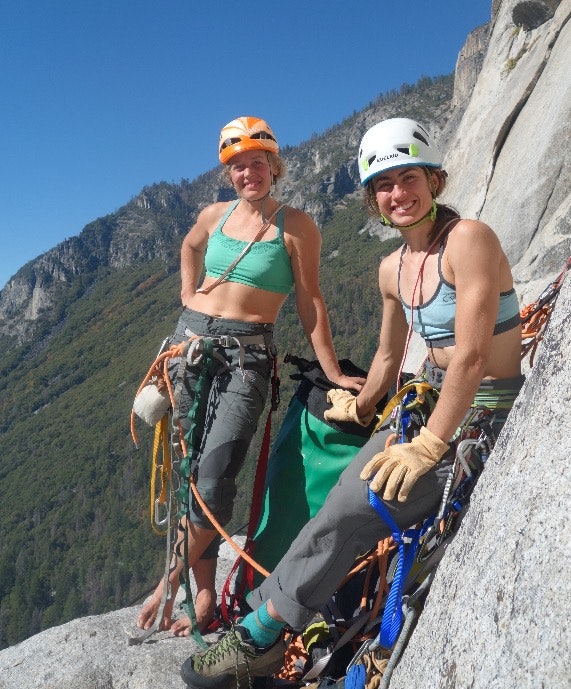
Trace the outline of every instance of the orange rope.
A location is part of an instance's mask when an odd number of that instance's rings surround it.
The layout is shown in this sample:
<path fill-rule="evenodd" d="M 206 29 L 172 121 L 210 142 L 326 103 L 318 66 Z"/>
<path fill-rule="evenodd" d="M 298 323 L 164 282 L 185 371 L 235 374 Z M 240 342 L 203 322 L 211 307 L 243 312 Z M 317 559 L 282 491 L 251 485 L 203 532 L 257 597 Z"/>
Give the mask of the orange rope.
<path fill-rule="evenodd" d="M 378 591 L 369 618 L 371 621 L 376 618 L 379 612 L 383 596 L 387 594 L 389 589 L 386 576 L 387 574 L 389 553 L 397 547 L 392 537 L 389 537 L 379 542 L 377 550 L 378 554 L 379 582 Z"/>
<path fill-rule="evenodd" d="M 170 359 L 182 356 L 188 344 L 198 337 L 194 336 L 188 340 L 172 346 L 167 350 L 163 352 L 155 359 L 137 390 L 135 397 L 138 395 L 151 379 L 156 378 L 158 382 L 157 386 L 159 390 L 166 386 L 173 407 L 174 409 L 174 394 L 168 373 L 168 363 Z M 138 450 L 139 444 L 135 426 L 135 413 L 131 409 L 130 426 L 131 435 Z"/>
<path fill-rule="evenodd" d="M 190 486 L 193 493 L 200 506 L 217 530 L 221 535 L 239 555 L 242 558 L 261 574 L 265 577 L 268 577 L 270 573 L 249 556 L 232 538 L 215 519 L 205 502 L 203 500 L 194 482 L 193 476 L 190 479 Z"/>
<path fill-rule="evenodd" d="M 542 340 L 559 292 L 565 273 L 571 266 L 571 257 L 569 257 L 563 269 L 558 276 L 544 291 L 535 301 L 521 309 L 520 313 L 520 317 L 522 324 L 522 341 L 521 358 L 522 360 L 530 353 L 530 366 L 533 366 L 534 358 L 537 348 Z"/>
<path fill-rule="evenodd" d="M 360 607 L 361 611 L 366 608 L 367 594 L 370 581 L 376 564 L 380 572 L 379 586 L 374 604 L 372 610 L 370 619 L 373 619 L 378 613 L 382 599 L 382 596 L 388 592 L 388 587 L 386 576 L 389 552 L 395 549 L 396 545 L 392 537 L 388 537 L 378 542 L 376 549 L 372 551 L 355 565 L 344 578 L 338 588 L 340 589 L 357 574 L 364 569 L 367 568 Z"/>

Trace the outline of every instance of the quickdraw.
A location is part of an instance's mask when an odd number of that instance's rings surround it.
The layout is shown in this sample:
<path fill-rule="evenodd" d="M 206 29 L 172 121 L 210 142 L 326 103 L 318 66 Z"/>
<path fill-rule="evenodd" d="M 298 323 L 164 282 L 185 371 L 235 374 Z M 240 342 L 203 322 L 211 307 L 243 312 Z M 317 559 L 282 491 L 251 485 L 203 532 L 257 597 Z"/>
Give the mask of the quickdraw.
<path fill-rule="evenodd" d="M 562 282 L 566 272 L 571 266 L 571 257 L 569 257 L 563 269 L 554 281 L 550 283 L 535 301 L 521 309 L 520 316 L 522 323 L 522 342 L 521 359 L 523 360 L 528 354 L 530 357 L 529 363 L 531 368 L 533 366 L 536 350 L 543 337 L 561 287 Z"/>
<path fill-rule="evenodd" d="M 158 535 L 164 536 L 171 525 L 169 503 L 171 499 L 172 487 L 172 460 L 168 435 L 168 418 L 166 414 L 155 426 L 150 491 L 150 517 L 152 530 Z M 156 489 L 157 478 L 160 478 L 160 490 L 158 496 Z M 162 463 L 159 463 L 159 454 L 162 449 Z"/>
<path fill-rule="evenodd" d="M 373 436 L 388 418 L 394 412 L 393 418 L 397 418 L 396 424 L 400 430 L 402 425 L 398 419 L 403 410 L 408 411 L 413 407 L 417 407 L 424 403 L 427 399 L 426 393 L 435 389 L 425 381 L 416 379 L 410 381 L 402 386 L 386 405 L 373 431 Z"/>

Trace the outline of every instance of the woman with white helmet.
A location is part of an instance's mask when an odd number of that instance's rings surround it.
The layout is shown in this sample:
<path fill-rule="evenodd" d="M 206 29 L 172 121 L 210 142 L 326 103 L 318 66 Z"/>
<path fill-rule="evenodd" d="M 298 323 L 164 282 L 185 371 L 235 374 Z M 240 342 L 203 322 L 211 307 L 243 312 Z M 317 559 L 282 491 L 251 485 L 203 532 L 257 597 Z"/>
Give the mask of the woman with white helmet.
<path fill-rule="evenodd" d="M 381 261 L 378 278 L 383 307 L 379 344 L 365 384 L 357 396 L 340 389 L 328 393 L 332 408 L 325 412 L 329 420 L 369 423 L 378 403 L 400 376 L 412 329 L 420 334 L 427 344 L 427 359 L 418 377 L 428 408 L 419 400 L 419 410 L 402 425 L 398 443 L 391 441 L 391 418 L 381 418 L 379 429 L 345 470 L 316 516 L 306 525 L 272 573 L 248 599 L 254 611 L 208 651 L 191 656 L 183 665 L 182 676 L 191 688 L 235 686 L 246 687 L 250 676 L 271 674 L 281 663 L 284 648 L 279 639 L 284 624 L 301 630 L 326 603 L 359 555 L 366 552 L 393 532 L 371 504 L 377 501 L 402 530 L 410 527 L 437 511 L 453 463 L 455 445 L 460 433 L 470 433 L 484 418 L 490 429 L 490 446 L 503 424 L 523 382 L 520 367 L 521 333 L 518 304 L 508 262 L 495 233 L 482 221 L 461 219 L 455 210 L 438 202 L 446 181 L 441 156 L 426 128 L 409 118 L 393 118 L 374 125 L 363 137 L 357 158 L 367 206 L 384 223 L 400 230 L 404 246 Z"/>
<path fill-rule="evenodd" d="M 202 364 L 186 365 L 180 401 L 175 411 L 185 433 L 194 422 L 194 455 L 191 468 L 199 494 L 221 527 L 230 520 L 236 491 L 235 479 L 242 465 L 266 401 L 275 353 L 272 328 L 290 291 L 295 288 L 296 307 L 305 333 L 327 378 L 336 385 L 359 391 L 365 379 L 343 375 L 334 350 L 325 304 L 319 287 L 319 273 L 321 238 L 317 226 L 306 213 L 280 203 L 271 195 L 276 181 L 286 173 L 276 137 L 265 120 L 255 117 L 239 117 L 222 128 L 219 141 L 219 157 L 226 177 L 237 193 L 236 201 L 215 203 L 204 208 L 183 241 L 181 252 L 181 296 L 183 308 L 171 345 L 198 335 L 214 343 L 214 357 L 208 375 L 208 400 L 190 418 Z M 195 499 L 191 500 L 187 517 L 181 520 L 179 542 L 186 529 L 188 566 L 192 568 L 198 589 L 195 598 L 196 618 L 202 631 L 211 621 L 216 602 L 215 575 L 219 539 L 217 530 Z M 175 557 L 169 577 L 170 591 L 159 626 L 182 636 L 189 633 L 188 617 L 172 622 L 173 597 L 179 585 L 182 559 Z M 160 609 L 164 585 L 162 580 L 139 614 L 136 624 L 145 630 L 152 627 Z"/>

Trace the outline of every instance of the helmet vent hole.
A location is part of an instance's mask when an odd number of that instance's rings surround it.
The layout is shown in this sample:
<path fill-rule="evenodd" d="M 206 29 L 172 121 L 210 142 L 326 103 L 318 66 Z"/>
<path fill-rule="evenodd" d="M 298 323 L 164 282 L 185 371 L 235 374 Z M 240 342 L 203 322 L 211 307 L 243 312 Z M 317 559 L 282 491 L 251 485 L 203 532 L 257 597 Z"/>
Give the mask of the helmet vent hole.
<path fill-rule="evenodd" d="M 423 136 L 417 131 L 416 130 L 413 134 L 414 137 L 419 140 L 427 146 L 429 146 L 430 145 L 426 138 Z"/>
<path fill-rule="evenodd" d="M 268 132 L 262 131 L 254 133 L 249 137 L 252 139 L 265 140 L 269 140 L 276 141 L 276 139 L 271 135 Z"/>

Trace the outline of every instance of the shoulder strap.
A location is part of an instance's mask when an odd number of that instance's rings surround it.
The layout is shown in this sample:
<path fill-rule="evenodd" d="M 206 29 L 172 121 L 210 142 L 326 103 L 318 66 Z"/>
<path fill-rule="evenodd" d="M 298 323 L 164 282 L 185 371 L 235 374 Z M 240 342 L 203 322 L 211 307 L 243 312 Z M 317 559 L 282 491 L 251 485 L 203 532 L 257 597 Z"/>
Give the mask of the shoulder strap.
<path fill-rule="evenodd" d="M 398 296 L 401 302 L 404 306 L 404 302 L 401 293 L 400 285 L 400 281 L 402 265 L 404 255 L 407 246 L 405 242 L 401 248 L 398 271 L 397 276 L 397 286 Z"/>
<path fill-rule="evenodd" d="M 241 252 L 231 264 L 217 280 L 206 288 L 197 289 L 196 292 L 206 294 L 208 293 L 225 280 L 228 275 L 251 248 L 255 242 L 259 241 L 263 235 L 271 225 L 273 220 L 279 211 L 284 208 L 284 204 L 281 204 L 264 223 L 259 231 L 256 235 L 244 248 Z"/>
<path fill-rule="evenodd" d="M 228 208 L 225 212 L 218 225 L 217 229 L 221 229 L 224 225 L 226 222 L 228 218 L 235 209 L 239 203 L 241 199 L 237 199 L 231 203 L 230 204 Z"/>
<path fill-rule="evenodd" d="M 287 205 L 283 204 L 276 210 L 275 217 L 275 225 L 276 223 L 278 237 L 283 239 L 284 229 L 284 218 L 286 206 Z"/>
<path fill-rule="evenodd" d="M 441 266 L 443 253 L 445 246 L 445 242 L 449 234 L 454 227 L 459 223 L 462 218 L 458 217 L 450 220 L 446 223 L 438 235 L 440 239 L 440 245 L 438 255 L 438 265 L 437 267 L 440 280 L 445 282 L 442 272 Z"/>

